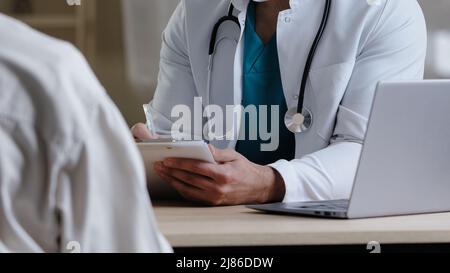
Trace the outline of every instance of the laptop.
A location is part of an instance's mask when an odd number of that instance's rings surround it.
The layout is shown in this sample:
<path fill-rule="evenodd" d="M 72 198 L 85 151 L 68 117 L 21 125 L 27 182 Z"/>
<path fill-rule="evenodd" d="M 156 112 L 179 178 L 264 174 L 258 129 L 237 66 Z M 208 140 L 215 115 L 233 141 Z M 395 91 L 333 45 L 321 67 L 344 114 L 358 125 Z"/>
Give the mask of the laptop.
<path fill-rule="evenodd" d="M 362 149 L 350 199 L 312 202 L 281 203 L 247 206 L 253 209 L 274 213 L 308 215 L 322 217 L 350 219 L 415 214 L 445 212 L 450 211 L 450 81 L 444 80 L 414 82 L 388 82 L 379 84 L 376 91 L 364 144 Z"/>

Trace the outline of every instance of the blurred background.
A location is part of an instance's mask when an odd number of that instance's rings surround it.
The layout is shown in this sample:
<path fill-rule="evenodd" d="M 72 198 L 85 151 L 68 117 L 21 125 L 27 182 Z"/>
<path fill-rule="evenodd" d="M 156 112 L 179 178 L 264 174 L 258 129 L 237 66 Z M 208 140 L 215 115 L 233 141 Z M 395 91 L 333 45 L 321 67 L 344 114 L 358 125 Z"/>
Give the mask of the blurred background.
<path fill-rule="evenodd" d="M 157 80 L 161 33 L 168 21 L 179 0 L 0 0 L 0 11 L 25 22 L 35 28 L 48 34 L 74 43 L 85 55 L 102 83 L 125 117 L 129 125 L 133 124 L 144 119 L 141 105 L 151 100 Z M 419 0 L 426 16 L 429 32 L 429 44 L 426 74 L 426 78 L 450 78 L 450 0 Z"/>

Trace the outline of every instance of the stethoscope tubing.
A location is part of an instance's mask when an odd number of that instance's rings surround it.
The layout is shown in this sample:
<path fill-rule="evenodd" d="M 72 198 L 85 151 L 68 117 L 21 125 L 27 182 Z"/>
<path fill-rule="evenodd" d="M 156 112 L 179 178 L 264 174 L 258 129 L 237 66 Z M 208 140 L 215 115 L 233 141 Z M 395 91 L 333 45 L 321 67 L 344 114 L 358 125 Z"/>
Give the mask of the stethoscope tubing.
<path fill-rule="evenodd" d="M 316 52 L 328 24 L 332 5 L 332 0 L 326 0 L 326 1 L 322 18 L 321 23 L 309 52 L 303 73 L 296 110 L 292 109 L 288 110 L 285 120 L 295 120 L 296 115 L 302 116 L 302 120 L 310 121 L 304 125 L 304 121 L 300 124 L 287 125 L 288 129 L 294 133 L 299 133 L 308 130 L 312 125 L 312 112 L 304 107 L 304 102 L 307 83 Z M 234 6 L 231 1 L 227 15 L 220 18 L 214 26 L 211 35 L 209 47 L 209 64 L 208 69 L 207 96 L 205 104 L 210 105 L 211 77 L 214 56 L 216 48 L 218 32 L 222 24 L 229 21 L 233 22 L 241 29 L 240 23 L 237 17 L 233 15 L 234 11 Z M 295 127 L 296 129 L 291 129 Z"/>
<path fill-rule="evenodd" d="M 234 9 L 234 5 L 231 3 L 229 8 L 228 15 L 221 18 L 218 21 L 214 26 L 212 31 L 211 36 L 209 47 L 209 51 L 208 53 L 210 57 L 214 54 L 216 45 L 218 32 L 221 25 L 226 22 L 229 21 L 236 23 L 239 27 L 241 30 L 241 26 L 237 17 L 233 15 Z"/>
<path fill-rule="evenodd" d="M 321 24 L 318 31 L 308 55 L 307 62 L 306 62 L 303 75 L 299 94 L 297 108 L 297 113 L 301 113 L 303 112 L 305 92 L 306 92 L 306 87 L 312 64 L 318 47 L 325 31 L 326 27 L 328 24 L 329 17 L 331 9 L 332 0 L 326 0 L 326 3 L 322 19 Z"/>

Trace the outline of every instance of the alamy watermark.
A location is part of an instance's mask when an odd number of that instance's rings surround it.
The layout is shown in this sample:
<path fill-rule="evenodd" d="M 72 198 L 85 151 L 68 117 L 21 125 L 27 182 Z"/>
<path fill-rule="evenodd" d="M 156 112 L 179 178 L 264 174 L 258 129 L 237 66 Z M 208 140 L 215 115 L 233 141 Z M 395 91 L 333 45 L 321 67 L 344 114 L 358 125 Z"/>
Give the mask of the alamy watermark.
<path fill-rule="evenodd" d="M 69 241 L 66 245 L 66 250 L 65 248 L 66 253 L 72 253 L 74 254 L 81 253 L 81 244 L 77 241 Z"/>
<path fill-rule="evenodd" d="M 277 105 L 258 105 L 260 106 L 251 105 L 244 107 L 241 105 L 228 105 L 224 108 L 214 104 L 203 106 L 202 97 L 195 97 L 193 108 L 182 104 L 173 107 L 171 113 L 171 119 L 174 120 L 171 130 L 171 137 L 178 140 L 205 140 L 209 141 L 220 140 L 226 140 L 230 141 L 237 140 L 261 140 L 261 151 L 273 151 L 277 150 L 279 145 L 280 123 L 280 107 Z"/>
<path fill-rule="evenodd" d="M 381 244 L 377 241 L 371 241 L 367 244 L 366 248 L 369 253 L 374 254 L 380 254 L 381 252 Z"/>
<path fill-rule="evenodd" d="M 83 0 L 66 0 L 67 5 L 72 6 L 80 6 L 82 1 Z"/>

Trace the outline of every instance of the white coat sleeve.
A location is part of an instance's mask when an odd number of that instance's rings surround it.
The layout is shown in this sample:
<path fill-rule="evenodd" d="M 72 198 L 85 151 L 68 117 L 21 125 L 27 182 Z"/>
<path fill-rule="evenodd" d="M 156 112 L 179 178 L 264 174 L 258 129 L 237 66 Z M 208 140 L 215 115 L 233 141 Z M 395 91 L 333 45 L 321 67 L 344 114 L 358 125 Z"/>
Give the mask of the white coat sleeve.
<path fill-rule="evenodd" d="M 279 161 L 270 165 L 278 171 L 285 181 L 286 191 L 284 202 L 336 199 L 349 199 L 361 151 L 376 86 L 379 81 L 394 80 L 408 80 L 423 79 L 423 74 L 427 39 L 424 18 L 418 3 L 411 0 L 385 1 L 387 2 L 377 24 L 363 46 L 361 52 L 357 58 L 353 73 L 338 111 L 335 129 L 329 147 L 299 159 L 291 161 Z"/>
<path fill-rule="evenodd" d="M 184 5 L 184 1 L 181 1 L 171 18 L 162 36 L 162 45 L 160 61 L 160 68 L 158 78 L 158 83 L 153 100 L 150 104 L 150 109 L 158 133 L 162 135 L 170 135 L 172 125 L 177 119 L 171 118 L 171 112 L 175 105 L 184 105 L 194 110 L 194 97 L 198 96 L 190 64 L 186 33 L 186 14 Z"/>

